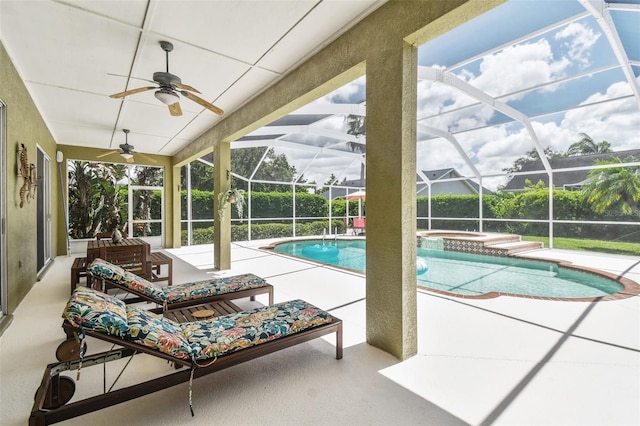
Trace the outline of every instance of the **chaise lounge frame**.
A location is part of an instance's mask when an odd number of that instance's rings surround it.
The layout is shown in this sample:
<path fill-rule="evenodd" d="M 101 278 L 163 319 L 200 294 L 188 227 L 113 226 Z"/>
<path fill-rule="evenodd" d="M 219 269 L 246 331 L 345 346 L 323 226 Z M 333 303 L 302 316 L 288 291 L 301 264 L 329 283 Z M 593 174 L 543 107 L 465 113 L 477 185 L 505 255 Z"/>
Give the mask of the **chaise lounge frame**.
<path fill-rule="evenodd" d="M 57 398 L 58 384 L 61 372 L 97 365 L 142 353 L 160 357 L 181 366 L 190 367 L 191 361 L 173 357 L 138 344 L 126 341 L 117 337 L 84 329 L 86 335 L 119 345 L 121 348 L 86 356 L 81 363 L 79 359 L 49 364 L 46 368 L 40 385 L 36 392 L 29 422 L 29 426 L 40 426 L 56 423 L 108 407 L 190 381 L 191 370 L 187 368 L 168 375 L 124 388 L 111 391 L 52 409 L 45 409 L 47 402 Z M 343 355 L 342 336 L 342 320 L 332 316 L 332 322 L 261 344 L 220 356 L 213 364 L 195 369 L 193 378 L 198 378 L 283 349 L 312 340 L 331 333 L 336 333 L 336 359 L 341 359 Z M 65 321 L 63 326 L 68 333 L 78 333 L 80 330 Z"/>

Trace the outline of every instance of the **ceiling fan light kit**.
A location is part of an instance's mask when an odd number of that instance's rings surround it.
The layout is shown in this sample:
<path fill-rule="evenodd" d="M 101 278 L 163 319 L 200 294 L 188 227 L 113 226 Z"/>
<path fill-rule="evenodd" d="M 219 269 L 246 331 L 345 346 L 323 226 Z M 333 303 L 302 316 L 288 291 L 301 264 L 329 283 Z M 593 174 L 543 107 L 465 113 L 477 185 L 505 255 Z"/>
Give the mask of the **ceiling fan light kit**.
<path fill-rule="evenodd" d="M 180 98 L 179 94 L 185 97 L 218 115 L 223 115 L 224 111 L 207 101 L 191 93 L 201 93 L 196 89 L 183 83 L 179 77 L 169 72 L 169 54 L 173 49 L 172 43 L 165 41 L 160 41 L 161 48 L 165 51 L 166 59 L 166 71 L 161 71 L 153 73 L 153 81 L 159 86 L 153 87 L 141 87 L 110 95 L 111 98 L 122 98 L 131 95 L 151 90 L 156 90 L 154 96 L 164 104 L 168 106 L 171 116 L 182 116 L 182 111 L 179 102 Z"/>
<path fill-rule="evenodd" d="M 175 93 L 173 91 L 166 89 L 162 88 L 154 93 L 155 97 L 166 105 L 171 105 L 177 102 L 179 102 L 179 96 Z"/>

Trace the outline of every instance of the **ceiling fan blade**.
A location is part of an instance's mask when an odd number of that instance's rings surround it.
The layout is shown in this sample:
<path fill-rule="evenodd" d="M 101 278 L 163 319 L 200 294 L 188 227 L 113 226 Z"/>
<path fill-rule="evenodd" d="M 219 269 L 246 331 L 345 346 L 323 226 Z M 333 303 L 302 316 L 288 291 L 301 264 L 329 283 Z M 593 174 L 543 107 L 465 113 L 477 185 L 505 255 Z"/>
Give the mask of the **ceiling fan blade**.
<path fill-rule="evenodd" d="M 126 160 L 127 163 L 134 163 L 134 158 L 132 157 L 128 158 Z"/>
<path fill-rule="evenodd" d="M 126 91 L 110 95 L 111 98 L 121 98 L 130 95 L 140 93 L 145 91 L 157 89 L 157 87 L 140 87 L 142 88 L 133 89 Z"/>
<path fill-rule="evenodd" d="M 175 102 L 174 104 L 168 105 L 169 111 L 172 116 L 180 116 L 182 115 L 182 111 L 179 102 Z"/>
<path fill-rule="evenodd" d="M 217 107 L 201 98 L 189 92 L 185 91 L 180 91 L 181 94 L 191 100 L 208 109 L 216 114 L 221 115 L 225 114 L 223 110 Z"/>
<path fill-rule="evenodd" d="M 145 81 L 152 83 L 157 83 L 155 81 L 143 78 L 131 76 L 124 75 L 112 73 L 107 73 L 107 75 L 112 76 L 125 78 L 132 79 L 140 80 Z"/>
<path fill-rule="evenodd" d="M 173 85 L 181 89 L 186 90 L 192 92 L 198 93 L 200 94 L 201 92 L 191 86 L 187 85 L 182 83 L 172 82 L 172 86 Z"/>
<path fill-rule="evenodd" d="M 117 153 L 120 151 L 118 150 L 113 150 L 104 153 L 97 156 L 95 157 L 98 158 L 102 158 L 112 154 Z"/>
<path fill-rule="evenodd" d="M 157 163 L 157 160 L 154 159 L 142 153 L 136 152 L 136 154 L 141 156 L 143 158 L 152 163 Z"/>

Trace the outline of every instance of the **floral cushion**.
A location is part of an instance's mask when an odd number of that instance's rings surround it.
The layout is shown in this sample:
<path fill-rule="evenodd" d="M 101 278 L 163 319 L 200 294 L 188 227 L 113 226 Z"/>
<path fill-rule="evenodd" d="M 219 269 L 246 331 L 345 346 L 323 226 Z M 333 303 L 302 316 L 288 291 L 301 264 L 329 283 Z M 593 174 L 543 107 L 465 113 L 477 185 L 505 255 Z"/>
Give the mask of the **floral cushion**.
<path fill-rule="evenodd" d="M 152 348 L 169 355 L 181 359 L 191 359 L 192 349 L 190 345 L 184 337 L 180 325 L 164 317 L 142 309 L 130 306 L 127 306 L 127 316 L 129 328 L 124 337 L 126 340 Z"/>
<path fill-rule="evenodd" d="M 331 315 L 310 304 L 301 300 L 295 300 L 287 302 L 215 318 L 210 320 L 187 323 L 181 325 L 185 337 L 194 351 L 193 355 L 195 360 L 201 360 L 215 357 L 260 344 L 308 329 L 332 322 Z"/>
<path fill-rule="evenodd" d="M 108 280 L 125 287 L 143 294 L 151 298 L 158 304 L 163 304 L 166 300 L 165 295 L 161 288 L 155 285 L 147 280 L 124 269 L 120 266 L 101 259 L 95 259 L 89 266 L 87 270 L 95 277 Z"/>
<path fill-rule="evenodd" d="M 122 336 L 129 330 L 126 311 L 126 305 L 120 300 L 111 296 L 86 287 L 76 287 L 63 312 L 63 317 L 75 327 L 82 326 L 85 328 L 118 336 Z"/>
<path fill-rule="evenodd" d="M 168 304 L 235 292 L 248 289 L 262 287 L 267 284 L 264 279 L 253 274 L 248 273 L 234 276 L 196 282 L 179 285 L 170 286 L 162 288 L 165 299 Z"/>
<path fill-rule="evenodd" d="M 205 360 L 254 346 L 308 329 L 332 322 L 332 316 L 326 312 L 301 300 L 296 300 L 219 317 L 210 320 L 179 324 L 162 316 L 134 306 L 127 306 L 119 299 L 86 287 L 77 287 L 63 312 L 63 317 L 76 327 L 81 325 L 88 329 L 121 337 L 128 341 L 148 347 L 179 359 Z"/>
<path fill-rule="evenodd" d="M 112 280 L 116 281 L 122 279 L 126 271 L 121 267 L 99 258 L 97 258 L 87 267 L 87 271 L 96 277 L 106 279 Z"/>

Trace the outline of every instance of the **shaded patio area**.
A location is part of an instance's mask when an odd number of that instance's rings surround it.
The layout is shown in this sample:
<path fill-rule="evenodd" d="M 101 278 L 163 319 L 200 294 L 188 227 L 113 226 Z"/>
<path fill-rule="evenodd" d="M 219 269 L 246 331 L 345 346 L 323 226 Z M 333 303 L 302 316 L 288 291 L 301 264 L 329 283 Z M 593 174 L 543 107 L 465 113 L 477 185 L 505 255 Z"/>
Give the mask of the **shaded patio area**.
<path fill-rule="evenodd" d="M 212 271 L 212 246 L 195 246 L 166 250 L 174 259 L 174 283 L 250 271 L 266 278 L 275 288 L 276 302 L 299 297 L 327 310 L 344 321 L 344 360 L 333 359 L 334 339 L 319 340 L 288 349 L 194 381 L 195 419 L 189 416 L 186 384 L 69 421 L 67 424 L 211 424 L 214 419 L 216 424 L 470 424 L 474 425 L 585 424 L 627 425 L 640 423 L 640 383 L 640 297 L 604 302 L 565 302 L 503 297 L 487 300 L 466 300 L 418 291 L 419 354 L 402 362 L 365 343 L 365 279 L 359 275 L 269 253 L 258 249 L 269 242 L 264 240 L 233 244 L 231 271 Z M 45 364 L 55 361 L 54 351 L 62 339 L 60 314 L 68 295 L 68 272 L 72 258 L 58 257 L 49 273 L 18 308 L 13 324 L 0 339 L 1 359 L 2 425 L 25 424 Z M 541 250 L 530 253 L 536 257 L 562 259 L 640 280 L 640 263 L 637 258 L 557 250 Z M 167 363 L 142 355 L 134 358 L 118 386 L 167 373 Z M 102 389 L 102 374 L 85 369 L 77 386 L 76 398 L 89 388 Z M 242 307 L 267 302 L 259 297 L 257 302 L 241 301 Z M 108 386 L 118 372 L 108 370 Z M 102 343 L 91 341 L 92 348 Z"/>

